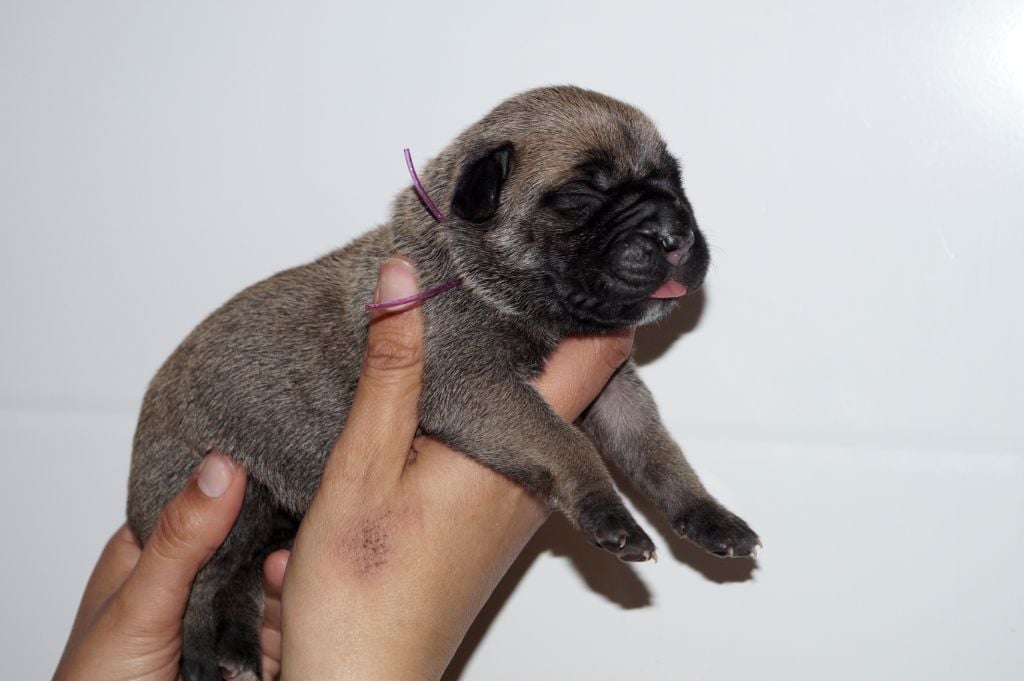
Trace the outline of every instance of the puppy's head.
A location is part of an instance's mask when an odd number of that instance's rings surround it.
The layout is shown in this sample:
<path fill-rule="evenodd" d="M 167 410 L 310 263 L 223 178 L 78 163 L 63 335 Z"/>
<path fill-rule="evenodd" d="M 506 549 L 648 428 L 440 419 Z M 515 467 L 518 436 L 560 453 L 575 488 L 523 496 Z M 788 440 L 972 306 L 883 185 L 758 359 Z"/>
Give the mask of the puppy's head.
<path fill-rule="evenodd" d="M 569 332 L 596 331 L 652 322 L 668 313 L 683 294 L 700 288 L 709 263 L 708 249 L 682 187 L 679 166 L 649 119 L 635 108 L 597 93 L 572 87 L 553 87 L 529 91 L 506 101 L 467 130 L 426 169 L 426 181 L 450 223 L 439 227 L 467 284 L 509 314 L 522 315 Z"/>

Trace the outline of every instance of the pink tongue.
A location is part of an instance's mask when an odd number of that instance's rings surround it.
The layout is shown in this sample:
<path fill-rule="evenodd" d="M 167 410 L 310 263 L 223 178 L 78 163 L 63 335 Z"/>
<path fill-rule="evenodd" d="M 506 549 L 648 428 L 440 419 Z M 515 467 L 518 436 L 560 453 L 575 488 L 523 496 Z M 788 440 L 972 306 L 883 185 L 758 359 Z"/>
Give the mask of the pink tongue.
<path fill-rule="evenodd" d="M 683 296 L 687 293 L 687 288 L 679 281 L 669 278 L 659 288 L 650 295 L 650 298 L 657 299 L 664 299 L 675 298 Z"/>

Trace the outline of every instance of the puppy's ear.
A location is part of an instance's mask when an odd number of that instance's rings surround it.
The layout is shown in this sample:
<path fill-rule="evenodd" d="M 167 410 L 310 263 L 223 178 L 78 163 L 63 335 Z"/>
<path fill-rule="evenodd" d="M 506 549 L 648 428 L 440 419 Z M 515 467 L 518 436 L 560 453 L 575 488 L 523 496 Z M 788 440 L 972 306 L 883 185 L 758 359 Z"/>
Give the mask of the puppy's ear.
<path fill-rule="evenodd" d="M 452 213 L 468 221 L 478 223 L 486 221 L 494 216 L 500 204 L 500 196 L 501 190 L 510 172 L 513 161 L 513 147 L 511 143 L 506 143 L 493 149 L 471 163 L 464 169 L 455 189 L 452 201 Z"/>

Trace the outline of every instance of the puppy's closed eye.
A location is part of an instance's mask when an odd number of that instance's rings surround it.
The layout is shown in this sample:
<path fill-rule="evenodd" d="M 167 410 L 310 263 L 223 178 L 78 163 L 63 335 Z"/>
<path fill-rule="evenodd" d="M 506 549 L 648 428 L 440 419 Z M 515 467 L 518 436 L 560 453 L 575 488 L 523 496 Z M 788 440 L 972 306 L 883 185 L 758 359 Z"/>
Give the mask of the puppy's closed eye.
<path fill-rule="evenodd" d="M 586 219 L 602 207 L 608 198 L 610 192 L 589 180 L 578 180 L 567 184 L 556 190 L 549 192 L 544 196 L 543 205 L 566 217 L 574 219 Z"/>

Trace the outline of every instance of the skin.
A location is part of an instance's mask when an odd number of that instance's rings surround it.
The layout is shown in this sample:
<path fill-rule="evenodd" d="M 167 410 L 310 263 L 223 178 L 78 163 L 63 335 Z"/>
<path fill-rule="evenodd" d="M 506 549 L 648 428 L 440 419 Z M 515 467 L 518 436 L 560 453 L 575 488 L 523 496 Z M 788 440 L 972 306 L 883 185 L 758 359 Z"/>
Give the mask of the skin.
<path fill-rule="evenodd" d="M 245 472 L 223 455 L 213 452 L 161 514 L 154 535 L 143 549 L 128 527 L 122 526 L 107 543 L 87 585 L 65 651 L 54 677 L 58 681 L 85 679 L 171 681 L 177 678 L 181 646 L 181 623 L 194 577 L 226 537 L 241 507 L 245 489 Z"/>
<path fill-rule="evenodd" d="M 415 436 L 423 367 L 423 328 L 419 304 L 376 313 L 371 323 L 363 371 L 345 430 L 334 445 L 318 492 L 301 525 L 292 554 L 282 550 L 266 558 L 264 573 L 265 609 L 262 636 L 264 679 L 282 678 L 423 680 L 440 678 L 465 633 L 507 569 L 550 512 L 512 481 L 431 439 Z M 220 497 L 207 496 L 195 475 L 162 514 L 152 540 L 142 549 L 128 528 L 122 527 L 107 544 L 90 580 L 55 679 L 176 679 L 181 649 L 181 625 L 192 579 L 227 535 L 241 505 L 245 473 L 216 452 L 208 457 L 229 468 L 228 484 Z M 603 336 L 567 339 L 557 348 L 535 386 L 559 415 L 572 422 L 592 402 L 631 350 L 632 330 Z M 383 266 L 376 298 L 389 301 L 418 291 L 416 273 L 408 262 L 393 257 Z"/>

